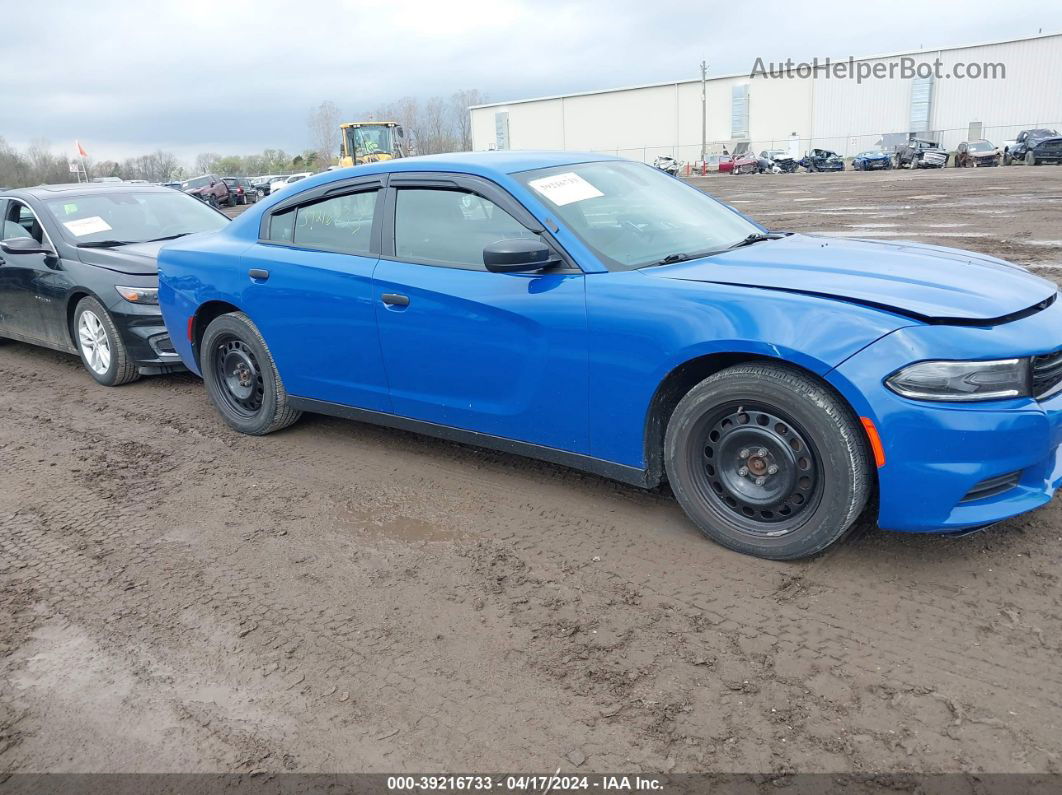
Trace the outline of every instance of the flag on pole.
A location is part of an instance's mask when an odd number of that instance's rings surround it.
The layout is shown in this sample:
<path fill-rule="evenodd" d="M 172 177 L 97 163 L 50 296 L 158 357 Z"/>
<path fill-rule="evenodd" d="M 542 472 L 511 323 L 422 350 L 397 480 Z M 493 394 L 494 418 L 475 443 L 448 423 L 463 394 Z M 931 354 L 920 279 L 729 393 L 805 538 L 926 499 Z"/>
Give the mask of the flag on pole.
<path fill-rule="evenodd" d="M 87 153 L 84 149 L 80 144 L 78 140 L 76 140 L 75 143 L 77 149 L 80 157 L 87 157 Z"/>

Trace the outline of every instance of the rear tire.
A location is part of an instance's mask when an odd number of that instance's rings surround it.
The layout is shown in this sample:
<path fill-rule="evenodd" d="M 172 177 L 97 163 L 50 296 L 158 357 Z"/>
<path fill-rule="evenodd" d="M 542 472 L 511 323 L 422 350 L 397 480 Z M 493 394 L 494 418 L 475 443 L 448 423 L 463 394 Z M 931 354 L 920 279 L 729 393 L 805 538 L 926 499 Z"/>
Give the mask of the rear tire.
<path fill-rule="evenodd" d="M 797 369 L 784 365 L 752 363 L 730 367 L 703 380 L 680 401 L 669 422 L 664 445 L 665 467 L 673 493 L 693 523 L 709 538 L 736 551 L 768 559 L 792 560 L 817 554 L 843 537 L 866 506 L 872 483 L 867 445 L 863 430 L 847 405 L 825 386 Z"/>
<path fill-rule="evenodd" d="M 200 349 L 201 372 L 211 400 L 227 424 L 239 432 L 251 435 L 264 435 L 291 425 L 301 416 L 301 412 L 288 406 L 288 397 L 272 357 L 260 332 L 247 315 L 241 312 L 220 315 L 207 326 Z"/>
<path fill-rule="evenodd" d="M 129 356 L 128 350 L 112 318 L 106 309 L 97 299 L 88 296 L 81 299 L 75 309 L 72 326 L 74 340 L 84 367 L 97 382 L 105 386 L 119 386 L 139 379 L 139 369 Z"/>

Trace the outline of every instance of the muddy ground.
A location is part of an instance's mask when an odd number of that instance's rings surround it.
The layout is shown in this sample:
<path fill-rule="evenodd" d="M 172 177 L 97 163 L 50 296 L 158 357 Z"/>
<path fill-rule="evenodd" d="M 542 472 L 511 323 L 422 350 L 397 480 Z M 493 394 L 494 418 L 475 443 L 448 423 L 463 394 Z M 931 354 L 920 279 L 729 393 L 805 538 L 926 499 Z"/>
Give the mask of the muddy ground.
<path fill-rule="evenodd" d="M 317 415 L 269 438 L 240 437 L 223 426 L 193 376 L 151 378 L 113 391 L 94 385 L 75 358 L 8 343 L 0 355 L 0 771 L 502 771 L 1062 771 L 1059 738 L 1062 727 L 1062 508 L 1059 504 L 966 538 L 904 536 L 865 528 L 860 536 L 809 562 L 782 564 L 742 557 L 701 538 L 665 491 L 649 493 L 562 468 Z M 697 182 L 773 228 L 915 239 L 985 250 L 1062 274 L 1062 167 L 987 171 L 716 177 Z"/>

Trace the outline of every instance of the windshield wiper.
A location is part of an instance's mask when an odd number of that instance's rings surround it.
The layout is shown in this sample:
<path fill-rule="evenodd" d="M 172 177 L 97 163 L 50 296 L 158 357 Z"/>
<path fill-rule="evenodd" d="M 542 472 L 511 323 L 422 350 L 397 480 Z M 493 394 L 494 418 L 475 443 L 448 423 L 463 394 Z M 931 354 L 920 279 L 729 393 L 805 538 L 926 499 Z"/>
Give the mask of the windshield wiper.
<path fill-rule="evenodd" d="M 182 232 L 176 234 L 160 237 L 143 241 L 141 241 L 147 243 L 152 242 L 157 242 L 175 239 L 184 236 L 191 234 L 191 232 Z"/>
<path fill-rule="evenodd" d="M 730 250 L 768 240 L 777 239 L 782 235 L 775 233 L 752 233 L 736 243 L 728 247 L 727 251 Z"/>
<path fill-rule="evenodd" d="M 102 240 L 100 241 L 92 241 L 75 244 L 80 248 L 108 248 L 134 244 L 139 241 L 107 240 Z"/>

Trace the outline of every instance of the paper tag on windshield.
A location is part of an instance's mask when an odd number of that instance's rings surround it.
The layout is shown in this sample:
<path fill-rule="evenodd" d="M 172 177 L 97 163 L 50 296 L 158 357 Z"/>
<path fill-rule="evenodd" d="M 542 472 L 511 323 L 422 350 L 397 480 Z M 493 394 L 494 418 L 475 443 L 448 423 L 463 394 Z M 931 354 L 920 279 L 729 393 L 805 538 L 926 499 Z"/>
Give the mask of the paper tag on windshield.
<path fill-rule="evenodd" d="M 604 194 L 579 175 L 573 172 L 568 172 L 548 177 L 531 180 L 528 184 L 536 191 L 558 206 L 563 206 L 570 203 L 603 196 Z"/>
<path fill-rule="evenodd" d="M 112 227 L 105 222 L 102 218 L 98 216 L 64 222 L 65 227 L 74 235 L 79 237 L 97 233 L 111 231 Z"/>

